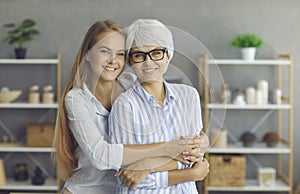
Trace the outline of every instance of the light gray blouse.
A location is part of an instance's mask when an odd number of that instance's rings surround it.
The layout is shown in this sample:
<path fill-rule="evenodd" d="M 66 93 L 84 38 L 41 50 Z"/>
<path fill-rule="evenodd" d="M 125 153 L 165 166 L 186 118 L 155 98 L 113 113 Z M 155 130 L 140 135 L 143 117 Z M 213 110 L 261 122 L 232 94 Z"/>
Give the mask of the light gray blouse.
<path fill-rule="evenodd" d="M 65 103 L 68 117 L 69 126 L 78 144 L 76 151 L 76 156 L 78 159 L 78 166 L 70 178 L 65 183 L 65 187 L 73 194 L 99 194 L 114 193 L 116 188 L 117 180 L 114 175 L 121 166 L 123 155 L 123 144 L 110 144 L 110 139 L 108 136 L 108 119 L 109 113 L 89 90 L 85 84 L 84 84 L 82 88 L 74 88 L 69 91 L 65 99 Z M 125 89 L 129 88 L 136 78 L 134 74 L 125 74 L 118 79 L 120 83 Z"/>

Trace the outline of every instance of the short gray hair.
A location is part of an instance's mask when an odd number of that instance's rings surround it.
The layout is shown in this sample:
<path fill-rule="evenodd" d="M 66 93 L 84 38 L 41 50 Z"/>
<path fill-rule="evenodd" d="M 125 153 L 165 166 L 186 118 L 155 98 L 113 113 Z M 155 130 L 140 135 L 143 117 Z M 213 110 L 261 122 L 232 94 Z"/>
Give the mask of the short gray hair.
<path fill-rule="evenodd" d="M 126 41 L 126 49 L 129 53 L 134 43 L 138 48 L 139 48 L 143 46 L 144 45 L 154 45 L 161 46 L 167 48 L 168 52 L 168 56 L 169 58 L 168 63 L 169 63 L 173 56 L 174 50 L 174 45 L 171 31 L 163 24 L 160 22 L 154 19 L 138 19 L 129 26 L 125 31 L 127 36 Z"/>

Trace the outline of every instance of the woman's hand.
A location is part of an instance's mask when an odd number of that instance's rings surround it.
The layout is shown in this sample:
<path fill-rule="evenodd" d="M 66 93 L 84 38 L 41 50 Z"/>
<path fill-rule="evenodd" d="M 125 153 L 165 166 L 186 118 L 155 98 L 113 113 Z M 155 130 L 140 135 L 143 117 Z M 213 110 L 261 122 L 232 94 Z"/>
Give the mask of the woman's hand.
<path fill-rule="evenodd" d="M 185 164 L 192 164 L 195 162 L 201 161 L 202 160 L 205 153 L 206 153 L 209 146 L 209 139 L 207 135 L 203 132 L 201 130 L 200 136 L 190 137 L 183 137 L 180 139 L 188 140 L 188 144 L 189 143 L 185 150 L 181 153 L 183 154 L 178 155 L 175 159 Z"/>
<path fill-rule="evenodd" d="M 195 136 L 193 137 L 182 137 L 182 138 L 178 140 L 174 140 L 169 142 L 164 143 L 161 147 L 160 145 L 161 151 L 162 149 L 165 154 L 165 155 L 181 162 L 185 164 L 190 164 L 191 161 L 187 160 L 187 157 L 193 157 L 200 158 L 199 149 L 200 149 L 201 141 L 200 136 Z"/>
<path fill-rule="evenodd" d="M 123 169 L 118 173 L 115 175 L 120 177 L 121 182 L 131 189 L 132 189 L 142 182 L 148 174 L 155 172 L 161 172 L 175 170 L 178 168 L 177 163 L 175 160 L 171 159 L 168 157 L 158 157 L 154 158 L 148 158 L 134 163 Z"/>
<path fill-rule="evenodd" d="M 191 171 L 191 173 L 190 173 L 194 180 L 195 181 L 201 181 L 206 177 L 209 172 L 209 164 L 208 162 L 204 157 L 203 160 L 195 163 L 191 169 L 187 169 Z"/>
<path fill-rule="evenodd" d="M 136 170 L 122 169 L 115 175 L 118 176 L 121 182 L 123 183 L 132 190 L 133 189 L 145 179 L 151 172 L 149 169 L 141 170 Z"/>

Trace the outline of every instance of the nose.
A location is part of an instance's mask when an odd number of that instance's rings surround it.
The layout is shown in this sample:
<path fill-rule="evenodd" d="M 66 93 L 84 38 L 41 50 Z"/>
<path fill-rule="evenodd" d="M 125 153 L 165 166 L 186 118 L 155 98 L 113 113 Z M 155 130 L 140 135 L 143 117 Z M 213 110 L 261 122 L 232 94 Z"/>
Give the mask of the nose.
<path fill-rule="evenodd" d="M 114 64 L 112 63 L 116 62 L 116 54 L 110 54 L 112 55 L 108 58 L 107 62 L 111 64 Z"/>
<path fill-rule="evenodd" d="M 152 62 L 152 61 L 149 55 L 150 54 L 146 54 L 145 58 L 144 65 L 149 65 L 147 64 Z"/>

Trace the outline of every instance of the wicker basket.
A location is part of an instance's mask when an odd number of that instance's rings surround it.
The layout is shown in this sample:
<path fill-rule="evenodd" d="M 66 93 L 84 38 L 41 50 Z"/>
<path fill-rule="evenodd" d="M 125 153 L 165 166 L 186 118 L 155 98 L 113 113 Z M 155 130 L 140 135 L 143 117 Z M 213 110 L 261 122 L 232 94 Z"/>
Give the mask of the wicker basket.
<path fill-rule="evenodd" d="M 0 103 L 9 103 L 17 99 L 22 93 L 22 91 L 20 90 L 14 90 L 10 91 L 0 92 Z"/>
<path fill-rule="evenodd" d="M 245 170 L 246 164 L 245 166 L 246 159 L 245 161 L 245 156 L 233 155 L 210 155 L 209 158 L 210 168 L 209 177 L 209 186 L 244 186 L 245 184 Z"/>
<path fill-rule="evenodd" d="M 26 146 L 29 147 L 51 147 L 53 142 L 54 135 L 54 131 L 55 125 L 53 124 L 28 124 L 26 128 Z"/>

